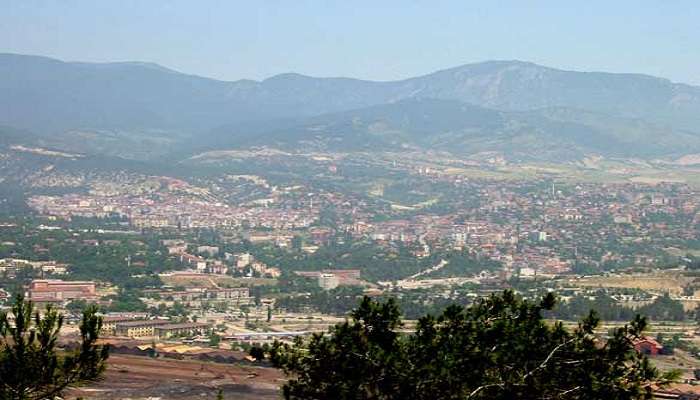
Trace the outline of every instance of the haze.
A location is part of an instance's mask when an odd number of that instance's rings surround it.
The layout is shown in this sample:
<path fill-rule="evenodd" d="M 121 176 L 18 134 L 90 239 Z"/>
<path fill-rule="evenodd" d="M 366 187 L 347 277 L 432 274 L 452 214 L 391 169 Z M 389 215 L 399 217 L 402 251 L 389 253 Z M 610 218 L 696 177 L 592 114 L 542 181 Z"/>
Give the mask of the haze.
<path fill-rule="evenodd" d="M 379 399 L 388 400 L 589 400 L 700 399 L 700 3 L 696 1 L 468 1 L 18 1 L 0 5 L 0 399 L 179 400 Z"/>
<path fill-rule="evenodd" d="M 700 51 L 697 45 L 700 40 L 700 3 L 693 1 L 590 1 L 576 8 L 559 1 L 505 1 L 501 2 L 423 1 L 352 2 L 282 1 L 258 2 L 224 1 L 120 2 L 44 1 L 5 2 L 0 18 L 0 48 L 5 52 L 42 55 L 77 61 L 148 61 L 186 72 L 225 80 L 260 79 L 284 72 L 296 72 L 317 76 L 342 76 L 378 80 L 392 80 L 424 74 L 450 66 L 493 59 L 518 59 L 564 69 L 646 73 L 681 82 L 700 84 Z"/>

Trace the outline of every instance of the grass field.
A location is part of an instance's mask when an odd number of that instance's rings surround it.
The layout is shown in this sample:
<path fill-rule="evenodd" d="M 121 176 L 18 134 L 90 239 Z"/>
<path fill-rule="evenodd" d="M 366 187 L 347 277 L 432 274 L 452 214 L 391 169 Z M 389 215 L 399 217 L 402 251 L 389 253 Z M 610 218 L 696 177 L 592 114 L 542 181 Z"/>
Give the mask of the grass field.
<path fill-rule="evenodd" d="M 634 288 L 659 293 L 667 292 L 673 295 L 681 295 L 683 287 L 693 282 L 695 278 L 684 275 L 681 271 L 674 270 L 672 271 L 661 271 L 643 274 L 633 274 L 602 276 L 594 276 L 569 279 L 567 283 L 573 286 L 593 288 Z"/>
<path fill-rule="evenodd" d="M 549 178 L 566 182 L 621 183 L 642 183 L 652 185 L 666 182 L 685 183 L 694 187 L 700 187 L 700 167 L 691 165 L 681 165 L 657 162 L 653 163 L 636 160 L 610 160 L 598 158 L 585 160 L 575 163 L 534 163 L 510 164 L 488 168 L 478 167 L 463 167 L 447 166 L 437 161 L 431 166 L 449 175 L 459 175 L 472 178 L 512 180 L 523 180 L 541 178 Z"/>

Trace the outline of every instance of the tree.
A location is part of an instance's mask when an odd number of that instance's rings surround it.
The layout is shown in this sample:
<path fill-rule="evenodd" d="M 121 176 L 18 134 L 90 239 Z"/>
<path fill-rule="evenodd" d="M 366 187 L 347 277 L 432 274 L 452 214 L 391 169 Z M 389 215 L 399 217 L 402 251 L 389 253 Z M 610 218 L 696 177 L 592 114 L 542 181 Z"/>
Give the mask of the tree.
<path fill-rule="evenodd" d="M 249 355 L 257 360 L 263 360 L 265 357 L 265 350 L 262 348 L 258 346 L 252 346 L 249 351 Z"/>
<path fill-rule="evenodd" d="M 83 300 L 73 300 L 66 305 L 66 309 L 69 311 L 74 312 L 80 312 L 85 309 L 86 309 L 88 304 L 87 301 Z"/>
<path fill-rule="evenodd" d="M 59 396 L 66 388 L 98 380 L 104 371 L 109 347 L 97 344 L 102 322 L 95 305 L 88 306 L 84 311 L 80 325 L 81 340 L 76 350 L 57 351 L 57 342 L 63 323 L 63 316 L 50 306 L 45 311 L 43 317 L 34 308 L 32 302 L 26 302 L 18 295 L 11 309 L 11 314 L 15 321 L 6 313 L 0 313 L 0 399 L 8 400 L 50 399 Z"/>
<path fill-rule="evenodd" d="M 309 343 L 303 343 L 301 338 L 297 338 L 293 347 L 276 343 L 271 352 L 272 363 L 294 377 L 282 388 L 286 399 L 373 399 L 394 398 L 392 393 L 398 393 L 400 378 L 399 368 L 405 364 L 405 349 L 401 347 L 396 330 L 401 324 L 399 310 L 392 298 L 385 303 L 378 303 L 365 296 L 359 306 L 351 315 L 353 320 L 333 327 L 330 336 L 319 334 L 312 336 Z"/>
<path fill-rule="evenodd" d="M 171 307 L 166 311 L 166 314 L 171 317 L 181 316 L 185 317 L 189 315 L 189 311 L 187 307 L 182 303 L 178 301 L 175 301 Z"/>
<path fill-rule="evenodd" d="M 666 294 L 657 298 L 651 303 L 639 308 L 639 313 L 647 316 L 653 320 L 666 320 L 681 321 L 685 319 L 685 312 L 682 303 L 676 300 L 671 299 L 667 292 Z"/>
<path fill-rule="evenodd" d="M 218 348 L 220 344 L 221 340 L 221 336 L 215 333 L 211 333 L 209 337 L 209 344 L 211 347 Z"/>
<path fill-rule="evenodd" d="M 291 243 L 292 250 L 293 249 L 299 251 L 303 246 L 303 241 L 302 237 L 296 235 L 292 238 Z"/>
<path fill-rule="evenodd" d="M 398 308 L 392 298 L 382 304 L 365 297 L 349 320 L 332 328 L 328 334 L 316 334 L 307 341 L 298 338 L 293 345 L 276 343 L 271 350 L 271 361 L 291 378 L 283 388 L 284 398 L 291 399 L 498 399 L 607 399 L 611 400 L 650 399 L 653 385 L 667 383 L 673 376 L 660 374 L 650 366 L 646 357 L 634 350 L 633 341 L 641 335 L 646 326 L 646 320 L 638 316 L 628 325 L 614 330 L 609 338 L 601 340 L 593 332 L 600 321 L 593 311 L 570 332 L 560 323 L 550 323 L 544 320 L 542 312 L 554 308 L 556 298 L 550 294 L 535 302 L 519 299 L 511 290 L 476 301 L 469 307 L 454 305 L 448 307 L 438 316 L 426 316 L 420 319 L 413 335 L 401 335 L 398 331 L 402 325 Z"/>

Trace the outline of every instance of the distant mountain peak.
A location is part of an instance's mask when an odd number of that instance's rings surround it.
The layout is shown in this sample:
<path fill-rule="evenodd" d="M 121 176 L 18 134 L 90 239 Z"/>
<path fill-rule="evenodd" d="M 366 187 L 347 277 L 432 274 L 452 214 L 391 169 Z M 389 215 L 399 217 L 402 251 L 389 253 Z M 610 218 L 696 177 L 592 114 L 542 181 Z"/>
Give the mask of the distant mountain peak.
<path fill-rule="evenodd" d="M 306 81 L 315 79 L 319 79 L 321 78 L 316 78 L 298 73 L 292 72 L 283 73 L 272 76 L 261 81 L 264 82 L 286 81 L 294 80 L 299 81 Z"/>
<path fill-rule="evenodd" d="M 422 76 L 429 76 L 442 73 L 462 71 L 480 73 L 491 72 L 506 69 L 534 69 L 550 71 L 559 71 L 556 69 L 527 61 L 515 60 L 489 60 L 464 64 L 436 71 Z"/>
<path fill-rule="evenodd" d="M 149 143 L 146 139 L 157 137 L 164 143 L 193 138 L 204 145 L 215 130 L 223 135 L 245 135 L 256 129 L 256 140 L 283 140 L 290 132 L 287 125 L 273 137 L 265 135 L 279 125 L 278 120 L 307 121 L 313 128 L 291 126 L 305 139 L 317 139 L 318 126 L 333 126 L 328 135 L 365 148 L 360 139 L 390 141 L 394 145 L 430 137 L 434 140 L 426 145 L 484 148 L 495 130 L 502 133 L 501 139 L 516 132 L 523 141 L 530 137 L 536 145 L 543 143 L 543 132 L 549 142 L 566 147 L 566 138 L 574 138 L 585 146 L 599 146 L 605 139 L 614 137 L 618 143 L 640 142 L 653 137 L 663 138 L 670 146 L 659 142 L 659 152 L 685 151 L 700 138 L 700 88 L 644 75 L 567 71 L 518 60 L 497 60 L 468 64 L 409 79 L 379 82 L 346 78 L 318 78 L 296 73 L 279 74 L 262 81 L 221 81 L 180 73 L 156 64 L 139 62 L 91 63 L 65 62 L 45 57 L 0 53 L 0 124 L 32 131 L 44 139 L 57 137 L 80 146 L 101 141 L 95 148 L 110 151 L 120 144 L 104 132 L 117 132 L 119 137 L 137 144 Z M 344 113 L 352 114 L 370 125 L 358 124 Z M 90 136 L 70 136 L 70 132 L 95 132 Z M 123 144 L 124 151 L 135 151 L 130 144 Z"/>
<path fill-rule="evenodd" d="M 488 60 L 470 63 L 463 64 L 453 68 L 466 68 L 482 66 L 497 67 L 532 67 L 546 69 L 555 69 L 550 67 L 547 67 L 533 62 L 514 59 L 512 60 Z"/>

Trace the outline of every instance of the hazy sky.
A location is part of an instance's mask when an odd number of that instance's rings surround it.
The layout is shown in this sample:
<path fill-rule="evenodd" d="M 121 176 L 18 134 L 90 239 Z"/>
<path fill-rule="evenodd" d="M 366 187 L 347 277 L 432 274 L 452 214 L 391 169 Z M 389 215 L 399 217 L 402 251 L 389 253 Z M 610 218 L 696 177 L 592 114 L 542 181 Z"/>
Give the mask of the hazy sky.
<path fill-rule="evenodd" d="M 700 85 L 700 1 L 627 1 L 617 0 L 595 1 L 497 1 L 389 1 L 385 0 L 305 1 L 157 1 L 153 0 L 71 1 L 4 0 L 0 6 L 0 52 L 46 55 L 66 60 L 87 61 L 152 61 L 181 71 L 228 80 L 244 78 L 261 79 L 278 73 L 291 71 L 317 76 L 344 76 L 380 80 L 389 80 L 418 75 L 462 64 L 492 59 L 520 59 L 560 68 L 645 73 Z"/>

